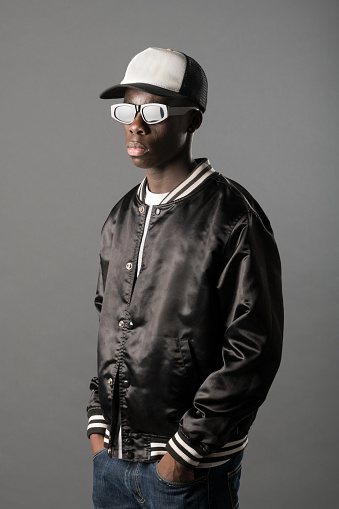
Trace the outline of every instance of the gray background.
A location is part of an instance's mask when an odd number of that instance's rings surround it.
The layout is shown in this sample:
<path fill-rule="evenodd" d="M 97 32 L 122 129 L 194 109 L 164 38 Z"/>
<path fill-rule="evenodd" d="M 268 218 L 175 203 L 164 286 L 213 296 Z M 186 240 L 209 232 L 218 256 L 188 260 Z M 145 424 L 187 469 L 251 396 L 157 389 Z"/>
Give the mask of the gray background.
<path fill-rule="evenodd" d="M 196 58 L 206 70 L 210 85 L 209 103 L 203 125 L 195 140 L 194 157 L 209 157 L 215 169 L 245 185 L 266 210 L 274 228 L 283 263 L 286 310 L 285 350 L 281 369 L 254 426 L 245 457 L 240 498 L 242 509 L 336 508 L 337 432 L 337 329 L 336 274 L 338 206 L 335 197 L 338 181 L 338 1 L 325 0 L 242 0 L 196 1 L 30 0 L 0 0 L 1 103 L 1 200 L 1 385 L 1 507 L 13 509 L 83 509 L 91 507 L 91 453 L 85 433 L 89 378 L 95 373 L 97 319 L 93 304 L 97 276 L 100 229 L 109 211 L 120 196 L 143 178 L 144 171 L 134 167 L 125 152 L 123 129 L 109 118 L 109 102 L 99 100 L 98 93 L 122 78 L 128 61 L 140 50 L 153 46 L 178 49 Z"/>

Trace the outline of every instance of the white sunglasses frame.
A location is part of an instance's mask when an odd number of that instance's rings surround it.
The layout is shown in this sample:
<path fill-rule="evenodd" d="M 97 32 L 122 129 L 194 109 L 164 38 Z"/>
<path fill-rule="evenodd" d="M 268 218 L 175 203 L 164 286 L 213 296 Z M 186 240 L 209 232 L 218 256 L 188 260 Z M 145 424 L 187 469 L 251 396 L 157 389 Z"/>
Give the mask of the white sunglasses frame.
<path fill-rule="evenodd" d="M 170 116 L 185 115 L 189 111 L 193 110 L 200 111 L 199 108 L 191 106 L 170 106 L 160 103 L 148 103 L 141 105 L 137 105 L 129 103 L 120 103 L 111 105 L 111 117 L 115 120 L 126 125 L 132 124 L 139 111 L 145 123 L 149 125 L 153 125 L 161 122 Z M 161 106 L 164 110 L 164 117 L 158 121 L 152 122 L 148 122 L 145 118 L 143 114 L 143 109 L 148 106 Z M 115 115 L 115 109 L 120 106 L 129 106 L 134 107 L 135 111 L 135 116 L 131 122 L 125 122 L 119 119 Z"/>

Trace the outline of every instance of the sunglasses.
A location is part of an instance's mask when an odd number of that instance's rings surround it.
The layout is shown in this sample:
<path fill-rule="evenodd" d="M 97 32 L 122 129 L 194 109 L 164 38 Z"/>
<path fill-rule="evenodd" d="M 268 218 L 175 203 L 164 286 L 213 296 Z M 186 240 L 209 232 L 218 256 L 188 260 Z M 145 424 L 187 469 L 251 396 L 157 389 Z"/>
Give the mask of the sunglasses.
<path fill-rule="evenodd" d="M 173 107 L 158 103 L 150 103 L 142 105 L 137 105 L 126 103 L 119 104 L 111 105 L 111 114 L 112 118 L 124 124 L 131 124 L 134 120 L 138 112 L 140 112 L 143 119 L 147 124 L 156 124 L 165 120 L 168 116 L 184 115 L 189 111 L 194 110 L 199 111 L 199 109 L 191 106 L 185 107 L 186 106 Z"/>

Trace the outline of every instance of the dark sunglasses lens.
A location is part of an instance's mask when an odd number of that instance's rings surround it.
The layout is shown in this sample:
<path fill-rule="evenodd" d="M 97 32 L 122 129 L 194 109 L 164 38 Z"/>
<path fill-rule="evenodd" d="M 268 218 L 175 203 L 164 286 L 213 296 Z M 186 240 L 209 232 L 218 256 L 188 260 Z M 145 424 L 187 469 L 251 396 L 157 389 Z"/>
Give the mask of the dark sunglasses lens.
<path fill-rule="evenodd" d="M 144 118 L 147 123 L 152 124 L 160 122 L 165 118 L 166 113 L 163 105 L 156 105 L 152 104 L 150 105 L 144 105 L 142 110 Z"/>
<path fill-rule="evenodd" d="M 129 124 L 132 123 L 135 117 L 135 108 L 133 105 L 125 104 L 121 104 L 123 105 L 118 105 L 114 110 L 114 115 L 116 119 L 123 123 Z"/>

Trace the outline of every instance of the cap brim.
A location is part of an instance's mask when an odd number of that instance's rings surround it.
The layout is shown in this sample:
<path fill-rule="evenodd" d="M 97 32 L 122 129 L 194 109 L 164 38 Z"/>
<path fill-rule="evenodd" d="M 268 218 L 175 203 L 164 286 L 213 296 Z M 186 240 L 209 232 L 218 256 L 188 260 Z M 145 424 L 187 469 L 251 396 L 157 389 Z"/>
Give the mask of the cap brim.
<path fill-rule="evenodd" d="M 100 99 L 114 99 L 123 98 L 125 94 L 126 89 L 130 88 L 146 92 L 155 95 L 166 97 L 186 98 L 187 96 L 180 94 L 176 92 L 159 87 L 150 84 L 140 83 L 133 83 L 131 84 L 126 84 L 113 86 L 107 89 L 100 94 Z"/>

